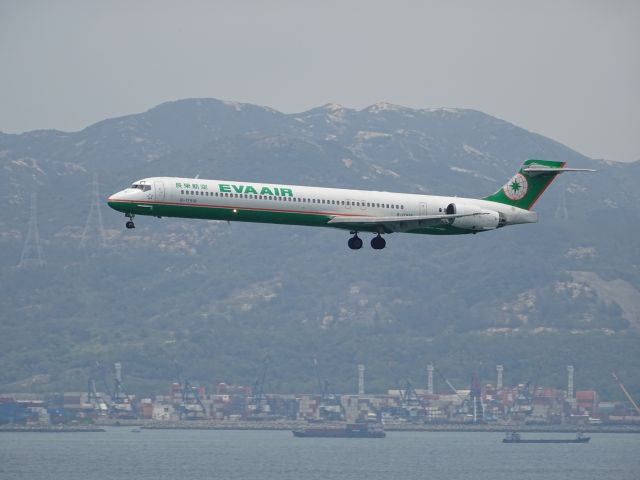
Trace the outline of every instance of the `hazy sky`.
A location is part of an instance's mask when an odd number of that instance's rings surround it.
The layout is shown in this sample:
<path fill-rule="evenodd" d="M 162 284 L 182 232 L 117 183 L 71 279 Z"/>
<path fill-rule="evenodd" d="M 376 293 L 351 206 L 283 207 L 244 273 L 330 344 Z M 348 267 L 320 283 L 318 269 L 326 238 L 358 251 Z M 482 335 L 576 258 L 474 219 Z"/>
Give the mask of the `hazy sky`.
<path fill-rule="evenodd" d="M 382 100 L 416 108 L 447 106 L 478 109 L 554 139 L 592 157 L 619 160 L 640 160 L 640 0 L 434 1 L 300 1 L 108 1 L 0 0 L 0 131 L 14 133 L 43 128 L 78 130 L 102 119 L 143 111 L 165 101 L 191 97 L 208 97 L 254 103 L 291 113 L 332 102 L 359 109 Z"/>

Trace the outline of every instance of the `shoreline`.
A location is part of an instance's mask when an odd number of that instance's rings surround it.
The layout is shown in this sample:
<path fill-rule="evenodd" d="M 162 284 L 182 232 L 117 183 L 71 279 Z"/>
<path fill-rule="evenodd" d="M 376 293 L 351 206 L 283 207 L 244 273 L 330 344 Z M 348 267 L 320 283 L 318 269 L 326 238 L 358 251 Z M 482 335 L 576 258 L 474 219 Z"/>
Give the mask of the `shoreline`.
<path fill-rule="evenodd" d="M 87 433 L 106 432 L 106 429 L 99 426 L 92 425 L 88 426 L 74 426 L 42 425 L 2 425 L 0 428 L 0 433 Z"/>
<path fill-rule="evenodd" d="M 252 422 L 209 420 L 179 421 L 125 420 L 99 420 L 93 425 L 0 425 L 0 433 L 87 433 L 106 432 L 105 427 L 136 428 L 147 430 L 214 430 L 291 431 L 309 425 L 305 422 L 293 421 Z M 640 434 L 640 426 L 632 425 L 527 425 L 505 424 L 484 425 L 452 424 L 436 424 L 432 425 L 418 424 L 388 423 L 384 425 L 385 432 L 448 432 L 481 433 L 503 433 L 516 431 L 526 433 L 562 433 L 573 434 L 580 432 L 587 434 L 607 433 L 624 434 Z"/>
<path fill-rule="evenodd" d="M 575 433 L 579 431 L 586 433 L 640 433 L 640 426 L 632 425 L 525 425 L 508 424 L 488 425 L 442 424 L 427 425 L 419 424 L 386 423 L 383 428 L 387 432 L 492 432 L 504 433 L 513 431 L 524 432 L 561 433 Z M 160 429 L 227 430 L 292 430 L 309 425 L 305 422 L 294 421 L 252 422 L 197 420 L 189 421 L 136 421 L 132 420 L 125 424 L 121 420 L 119 425 L 114 422 L 106 423 L 101 421 L 100 425 L 111 426 L 135 426 L 147 430 Z"/>

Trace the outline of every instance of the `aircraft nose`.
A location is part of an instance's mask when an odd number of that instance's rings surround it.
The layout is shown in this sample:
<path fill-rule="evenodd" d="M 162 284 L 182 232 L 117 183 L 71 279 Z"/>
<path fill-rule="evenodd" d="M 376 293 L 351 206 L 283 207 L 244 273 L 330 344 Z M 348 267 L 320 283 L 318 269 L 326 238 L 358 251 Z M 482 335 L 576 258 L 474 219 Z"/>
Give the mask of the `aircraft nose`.
<path fill-rule="evenodd" d="M 107 203 L 109 207 L 113 208 L 115 210 L 121 210 L 118 208 L 121 203 L 123 199 L 123 191 L 119 191 L 119 192 L 113 194 L 107 199 Z"/>

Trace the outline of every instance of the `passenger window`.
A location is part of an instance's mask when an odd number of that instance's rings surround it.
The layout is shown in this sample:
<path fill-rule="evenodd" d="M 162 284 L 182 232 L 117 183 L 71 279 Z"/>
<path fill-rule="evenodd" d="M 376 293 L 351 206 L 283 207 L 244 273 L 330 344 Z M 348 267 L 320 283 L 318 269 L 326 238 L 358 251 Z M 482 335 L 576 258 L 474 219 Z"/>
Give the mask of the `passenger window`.
<path fill-rule="evenodd" d="M 181 194 L 184 194 L 184 190 L 181 190 Z"/>

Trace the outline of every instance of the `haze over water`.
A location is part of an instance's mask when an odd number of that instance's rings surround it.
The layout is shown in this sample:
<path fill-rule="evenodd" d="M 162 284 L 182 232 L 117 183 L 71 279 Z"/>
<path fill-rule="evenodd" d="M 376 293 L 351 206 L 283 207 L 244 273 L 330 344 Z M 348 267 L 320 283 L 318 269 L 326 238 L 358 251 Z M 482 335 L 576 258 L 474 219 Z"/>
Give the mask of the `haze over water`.
<path fill-rule="evenodd" d="M 73 480 L 127 478 L 159 480 L 181 478 L 262 479 L 357 479 L 378 480 L 394 478 L 411 479 L 471 479 L 478 480 L 546 479 L 580 480 L 599 479 L 636 480 L 640 466 L 640 434 L 592 434 L 590 444 L 507 445 L 501 443 L 502 433 L 447 433 L 389 432 L 386 439 L 297 439 L 289 431 L 211 431 L 189 430 L 144 430 L 139 434 L 132 433 L 130 428 L 109 428 L 106 433 L 55 434 L 47 433 L 0 433 L 0 479 L 58 479 Z M 564 437 L 568 434 L 526 433 L 529 438 Z"/>

